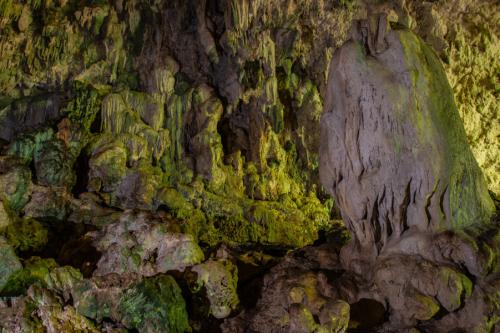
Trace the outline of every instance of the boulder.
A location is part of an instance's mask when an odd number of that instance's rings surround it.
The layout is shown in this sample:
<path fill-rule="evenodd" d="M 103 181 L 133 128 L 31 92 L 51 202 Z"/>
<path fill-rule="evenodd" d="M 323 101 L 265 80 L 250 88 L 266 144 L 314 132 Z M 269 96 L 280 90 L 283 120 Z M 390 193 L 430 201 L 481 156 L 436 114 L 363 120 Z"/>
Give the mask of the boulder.
<path fill-rule="evenodd" d="M 136 214 L 130 212 L 122 214 L 119 221 L 106 225 L 101 231 L 94 234 L 94 244 L 97 250 L 104 253 L 97 264 L 97 268 L 94 273 L 95 276 L 102 276 L 113 273 L 120 274 L 128 274 L 133 273 L 144 276 L 151 276 L 173 270 L 183 271 L 187 267 L 200 263 L 204 258 L 204 254 L 192 236 L 171 231 L 167 222 L 158 219 L 146 213 L 140 213 Z"/>
<path fill-rule="evenodd" d="M 198 292 L 204 287 L 206 293 L 206 297 L 210 304 L 210 314 L 219 319 L 225 318 L 229 316 L 233 310 L 235 310 L 239 302 L 237 291 L 237 283 L 238 279 L 237 272 L 237 268 L 229 261 L 225 259 L 209 260 L 201 264 L 194 266 L 191 270 L 197 274 L 197 280 L 193 291 Z"/>
<path fill-rule="evenodd" d="M 7 283 L 10 277 L 18 271 L 22 270 L 22 266 L 13 249 L 7 242 L 3 237 L 0 237 L 0 290 L 2 290 Z"/>

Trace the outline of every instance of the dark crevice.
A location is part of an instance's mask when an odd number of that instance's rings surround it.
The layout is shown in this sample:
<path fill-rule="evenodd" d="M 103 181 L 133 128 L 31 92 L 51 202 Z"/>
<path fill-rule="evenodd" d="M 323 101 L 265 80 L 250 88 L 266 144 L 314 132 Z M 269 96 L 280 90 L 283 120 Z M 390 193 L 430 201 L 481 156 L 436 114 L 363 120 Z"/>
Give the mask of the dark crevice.
<path fill-rule="evenodd" d="M 250 309 L 255 307 L 260 296 L 262 290 L 264 277 L 276 263 L 274 260 L 263 265 L 255 265 L 243 262 L 244 261 L 237 261 L 238 273 L 238 284 L 237 291 L 240 301 L 240 306 L 245 309 Z"/>
<path fill-rule="evenodd" d="M 379 221 L 378 203 L 379 201 L 377 196 L 373 205 L 370 220 L 372 227 L 374 239 L 377 245 L 377 246 L 381 246 L 380 241 L 382 235 L 381 232 L 381 227 Z M 377 249 L 380 251 L 380 248 Z"/>
<path fill-rule="evenodd" d="M 218 132 L 221 138 L 224 155 L 228 155 L 232 153 L 231 149 L 232 144 L 230 140 L 232 135 L 232 130 L 231 132 L 229 121 L 230 123 L 229 118 L 223 118 L 222 120 L 218 122 L 217 127 Z"/>
<path fill-rule="evenodd" d="M 432 318 L 435 320 L 440 320 L 444 317 L 450 313 L 450 312 L 445 309 L 445 308 L 441 306 L 439 310 Z"/>
<path fill-rule="evenodd" d="M 37 178 L 36 174 L 37 176 L 36 169 L 34 159 L 32 159 L 29 164 L 29 168 L 31 172 L 33 181 L 36 181 L 36 176 Z"/>
<path fill-rule="evenodd" d="M 411 178 L 407 185 L 405 192 L 405 196 L 401 205 L 400 209 L 401 215 L 400 219 L 402 224 L 402 228 L 401 233 L 403 233 L 410 228 L 408 227 L 407 214 L 407 210 L 410 203 L 411 191 L 411 184 L 412 180 Z M 394 199 L 394 194 L 393 197 Z"/>
<path fill-rule="evenodd" d="M 363 333 L 374 332 L 378 326 L 385 322 L 388 318 L 387 313 L 384 306 L 379 302 L 375 300 L 371 299 L 362 298 L 357 303 L 351 304 L 350 309 L 350 314 L 351 322 L 357 323 L 357 327 L 349 329 L 347 332 L 356 333 Z"/>
<path fill-rule="evenodd" d="M 89 232 L 97 230 L 94 226 L 72 223 L 68 221 L 60 222 L 56 222 L 52 221 L 51 223 L 43 222 L 48 232 L 48 242 L 41 250 L 33 251 L 27 251 L 20 253 L 20 258 L 29 258 L 33 256 L 38 256 L 42 258 L 54 258 L 58 264 L 62 266 L 68 265 L 79 269 L 84 277 L 91 277 L 97 263 L 101 256 L 101 253 L 95 249 L 90 238 L 85 235 Z"/>
<path fill-rule="evenodd" d="M 102 132 L 101 131 L 101 120 L 102 120 L 101 116 L 101 112 L 97 112 L 95 117 L 90 127 L 90 132 L 94 134 Z"/>
<path fill-rule="evenodd" d="M 386 213 L 385 220 L 385 224 L 387 228 L 387 238 L 390 238 L 393 233 L 392 224 L 389 218 L 388 213 Z"/>
<path fill-rule="evenodd" d="M 436 192 L 437 188 L 439 184 L 439 179 L 436 185 L 429 196 L 426 198 L 425 211 L 427 219 L 428 224 L 430 224 L 432 217 L 430 212 L 429 209 L 431 205 L 433 196 Z"/>
<path fill-rule="evenodd" d="M 443 191 L 440 197 L 439 204 L 440 204 L 440 208 L 441 212 L 443 215 L 444 220 L 446 220 L 446 212 L 444 206 L 444 202 L 446 195 L 446 194 L 448 190 L 448 184 Z"/>
<path fill-rule="evenodd" d="M 248 88 L 255 89 L 258 85 L 260 81 L 260 74 L 262 70 L 262 66 L 259 60 L 254 60 L 256 61 L 247 61 L 244 66 L 244 72 L 245 74 L 242 80 L 242 84 L 246 87 Z"/>
<path fill-rule="evenodd" d="M 76 176 L 76 180 L 75 184 L 72 189 L 72 194 L 77 197 L 82 193 L 87 192 L 88 183 L 89 179 L 88 175 L 90 170 L 89 165 L 89 159 L 84 149 L 77 158 L 73 168 L 75 172 Z"/>

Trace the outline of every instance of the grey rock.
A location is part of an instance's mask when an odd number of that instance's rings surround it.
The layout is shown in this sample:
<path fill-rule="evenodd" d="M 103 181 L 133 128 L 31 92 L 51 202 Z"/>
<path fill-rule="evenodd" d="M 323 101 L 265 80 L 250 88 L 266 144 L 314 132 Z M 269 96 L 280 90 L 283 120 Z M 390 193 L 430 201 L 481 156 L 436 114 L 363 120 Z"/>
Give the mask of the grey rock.
<path fill-rule="evenodd" d="M 353 244 L 366 250 L 367 255 L 373 256 L 384 251 L 395 240 L 402 238 L 409 230 L 434 231 L 445 229 L 459 229 L 488 223 L 495 207 L 489 196 L 483 176 L 469 148 L 464 130 L 443 68 L 434 52 L 416 36 L 404 29 L 384 31 L 387 23 L 381 18 L 373 34 L 368 22 L 359 26 L 359 34 L 336 52 L 332 61 L 321 131 L 322 141 L 320 149 L 320 176 L 325 188 L 336 198 L 344 219 L 354 238 Z"/>
<path fill-rule="evenodd" d="M 126 212 L 121 216 L 119 221 L 106 225 L 100 232 L 96 232 L 93 236 L 96 249 L 104 253 L 97 264 L 97 268 L 94 273 L 95 276 L 104 276 L 111 273 L 122 274 L 134 273 L 143 276 L 151 276 L 173 270 L 183 271 L 187 267 L 200 263 L 204 258 L 204 254 L 192 236 L 169 231 L 168 223 L 154 218 L 150 214 Z"/>
<path fill-rule="evenodd" d="M 327 88 L 324 113 L 321 120 L 320 177 L 325 189 L 335 197 L 344 221 L 352 236 L 351 242 L 340 250 L 341 265 L 356 277 L 349 284 L 344 278 L 337 281 L 340 295 L 352 303 L 364 297 L 387 302 L 390 319 L 382 330 L 395 331 L 410 329 L 419 322 L 425 322 L 437 332 L 447 332 L 453 329 L 468 329 L 471 325 L 488 327 L 495 320 L 491 313 L 495 302 L 486 298 L 482 292 L 494 285 L 488 275 L 493 269 L 498 228 L 492 218 L 495 208 L 489 195 L 484 178 L 471 152 L 453 95 L 440 61 L 432 49 L 411 32 L 398 26 L 391 28 L 382 14 L 359 22 L 352 28 L 352 37 L 333 55 Z M 434 319 L 440 309 L 449 314 L 440 319 Z M 476 309 L 466 304 L 477 304 Z"/>

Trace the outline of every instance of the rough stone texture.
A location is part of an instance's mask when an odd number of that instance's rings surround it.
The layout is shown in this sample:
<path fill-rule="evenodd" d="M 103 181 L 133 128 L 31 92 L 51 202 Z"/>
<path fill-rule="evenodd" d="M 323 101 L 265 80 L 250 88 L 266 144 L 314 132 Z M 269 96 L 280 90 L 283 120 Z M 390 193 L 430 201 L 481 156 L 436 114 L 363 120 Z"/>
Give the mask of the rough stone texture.
<path fill-rule="evenodd" d="M 179 287 L 173 278 L 167 275 L 160 275 L 140 281 L 114 276 L 92 280 L 84 279 L 78 271 L 70 267 L 56 267 L 55 263 L 44 264 L 40 261 L 31 264 L 29 278 L 38 282 L 27 290 L 26 296 L 15 299 L 12 305 L 5 302 L 0 303 L 0 314 L 3 319 L 0 323 L 0 328 L 7 332 L 29 331 L 58 333 L 63 332 L 107 332 L 114 326 L 106 325 L 95 325 L 91 319 L 100 321 L 104 317 L 112 319 L 117 323 L 114 328 L 120 331 L 127 329 L 136 329 L 142 332 L 185 332 L 190 330 L 187 317 L 186 306 Z M 28 277 L 26 273 L 18 278 Z M 68 305 L 70 299 L 73 305 Z"/>
<path fill-rule="evenodd" d="M 382 11 L 409 27 L 437 52 L 450 81 L 472 150 L 487 177 L 489 189 L 498 195 L 498 3 L 494 0 L 406 1 L 306 0 L 172 0 L 88 1 L 66 0 L 0 0 L 0 209 L 0 232 L 25 268 L 11 275 L 0 296 L 21 296 L 19 303 L 2 302 L 2 330 L 14 331 L 81 330 L 115 332 L 130 330 L 167 331 L 171 321 L 179 332 L 186 329 L 185 307 L 194 331 L 216 331 L 221 322 L 211 313 L 205 285 L 195 293 L 188 288 L 192 265 L 204 265 L 200 250 L 212 264 L 214 251 L 223 244 L 242 256 L 251 253 L 274 258 L 245 266 L 233 257 L 224 258 L 238 265 L 238 287 L 221 288 L 220 279 L 208 280 L 216 292 L 211 298 L 234 304 L 235 294 L 256 287 L 249 299 L 256 297 L 263 275 L 289 249 L 326 241 L 340 245 L 346 238 L 336 225 L 343 204 L 330 198 L 321 187 L 318 174 L 321 115 L 326 102 L 327 78 L 333 54 L 346 41 L 352 20 Z M 293 316 L 287 327 L 296 331 L 344 331 L 348 301 L 351 308 L 350 329 L 439 331 L 443 327 L 481 327 L 487 332 L 494 325 L 495 279 L 476 278 L 497 271 L 496 246 L 490 239 L 496 230 L 463 231 L 430 234 L 406 231 L 402 240 L 384 249 L 388 257 L 380 262 L 380 274 L 408 277 L 408 271 L 426 269 L 419 283 L 434 281 L 433 276 L 448 276 L 449 286 L 441 283 L 440 293 L 419 286 L 405 291 L 402 299 L 391 297 L 390 302 L 408 309 L 406 316 L 392 318 L 390 323 L 405 322 L 408 327 L 381 327 L 388 304 L 373 282 L 375 276 L 340 271 L 336 259 L 320 248 L 308 248 L 297 267 L 301 278 L 279 273 L 271 285 L 280 286 L 295 277 L 302 286 L 313 286 L 324 274 L 335 293 L 323 314 L 305 303 L 291 304 L 285 311 Z M 56 263 L 78 267 L 96 296 L 84 307 L 74 291 L 74 282 L 83 280 L 65 268 L 57 269 L 57 282 L 44 282 Z M 161 326 L 148 326 L 143 315 L 149 312 L 148 302 L 164 308 L 173 301 L 176 315 L 162 313 L 151 321 Z M 236 317 L 241 310 L 263 319 L 261 309 L 240 295 L 240 305 L 231 311 Z M 146 276 L 171 269 L 188 301 L 185 306 L 173 282 Z M 440 212 L 438 193 L 439 183 L 427 209 L 432 222 Z M 118 312 L 120 295 L 133 288 L 127 312 Z M 260 304 L 278 312 L 282 310 L 263 294 Z M 375 318 L 367 320 L 365 304 L 377 309 Z M 157 291 L 163 280 L 176 297 Z M 395 202 L 402 203 L 407 192 L 394 193 Z M 275 322 L 259 320 L 255 325 L 279 327 Z M 363 263 L 349 260 L 351 268 L 360 271 Z M 317 255 L 330 264 L 311 264 Z M 468 200 L 468 214 L 480 207 Z M 396 279 L 394 286 L 405 286 L 405 281 Z M 425 159 L 442 163 L 438 155 Z M 490 311 L 483 324 L 476 321 Z M 455 301 L 458 294 L 462 298 L 458 309 Z M 380 50 L 375 40 L 370 49 Z M 335 91 L 333 102 L 343 93 Z M 467 279 L 474 284 L 470 294 Z M 425 227 L 426 215 L 418 224 Z M 432 178 L 426 189 L 433 189 Z"/>
<path fill-rule="evenodd" d="M 236 309 L 239 301 L 237 293 L 237 268 L 228 260 L 220 259 L 222 260 L 210 260 L 204 263 L 192 267 L 191 271 L 197 274 L 197 279 L 193 290 L 197 292 L 204 288 L 207 298 L 210 303 L 210 313 L 216 318 L 220 319 L 228 317 L 231 313 L 231 311 Z"/>
<path fill-rule="evenodd" d="M 22 266 L 14 251 L 10 245 L 6 241 L 3 237 L 0 237 L 0 264 L 1 262 L 0 269 L 0 290 L 4 288 L 8 281 L 10 277 L 18 271 L 22 269 Z"/>
<path fill-rule="evenodd" d="M 130 2 L 94 3 L 3 0 L 1 6 L 3 36 L 0 41 L 4 56 L 0 64 L 0 126 L 8 154 L 19 157 L 23 165 L 31 169 L 33 182 L 40 186 L 69 188 L 77 195 L 87 191 L 99 194 L 106 205 L 120 209 L 156 210 L 159 206 L 176 204 L 155 196 L 167 187 L 175 188 L 179 201 L 188 201 L 181 212 L 174 210 L 173 214 L 189 220 L 191 233 L 214 247 L 220 241 L 243 243 L 268 243 L 296 247 L 312 243 L 320 230 L 330 226 L 329 210 L 317 184 L 317 135 L 310 137 L 307 132 L 317 132 L 322 105 L 320 92 L 326 81 L 327 68 L 333 49 L 343 41 L 354 10 L 345 3 L 303 0 L 297 2 L 201 1 L 154 2 L 143 0 Z M 262 214 L 262 201 L 271 214 Z M 289 235 L 283 235 L 288 223 L 292 226 Z M 23 206 L 25 197 L 15 205 Z"/>
<path fill-rule="evenodd" d="M 16 159 L 6 158 L 4 157 L 0 162 L 0 197 L 5 206 L 16 212 L 22 209 L 29 199 L 31 180 L 31 174 L 29 169 L 20 165 Z"/>
<path fill-rule="evenodd" d="M 223 332 L 330 332 L 345 332 L 349 323 L 349 304 L 339 299 L 339 294 L 337 289 L 329 283 L 326 272 L 337 268 L 338 260 L 333 248 L 329 246 L 324 246 L 320 248 L 308 248 L 287 256 L 264 277 L 262 288 L 259 293 L 260 297 L 254 308 L 245 311 L 235 318 L 226 321 L 222 327 Z"/>
<path fill-rule="evenodd" d="M 333 57 L 322 124 L 321 177 L 326 190 L 335 195 L 343 217 L 359 246 L 376 246 L 366 251 L 374 255 L 385 250 L 393 240 L 398 240 L 407 231 L 430 231 L 463 229 L 470 226 L 488 223 L 495 208 L 487 190 L 483 176 L 468 146 L 464 130 L 442 67 L 433 51 L 410 32 L 405 30 L 390 30 L 386 21 L 381 18 L 368 27 L 360 29 L 360 42 L 355 39 L 346 43 Z"/>
<path fill-rule="evenodd" d="M 93 272 L 97 277 L 113 273 L 118 274 L 125 274 L 134 273 L 145 276 L 151 276 L 173 270 L 183 271 L 186 267 L 201 263 L 204 259 L 204 254 L 192 236 L 170 231 L 167 224 L 145 213 L 135 214 L 130 212 L 123 214 L 118 222 L 109 224 L 98 234 L 94 235 L 94 243 L 97 250 L 103 253 L 97 264 L 97 269 Z"/>
<path fill-rule="evenodd" d="M 72 195 L 63 188 L 55 188 L 35 185 L 32 188 L 31 198 L 24 208 L 24 213 L 26 217 L 35 218 L 60 220 L 64 220 L 67 216 L 69 208 L 69 201 Z"/>

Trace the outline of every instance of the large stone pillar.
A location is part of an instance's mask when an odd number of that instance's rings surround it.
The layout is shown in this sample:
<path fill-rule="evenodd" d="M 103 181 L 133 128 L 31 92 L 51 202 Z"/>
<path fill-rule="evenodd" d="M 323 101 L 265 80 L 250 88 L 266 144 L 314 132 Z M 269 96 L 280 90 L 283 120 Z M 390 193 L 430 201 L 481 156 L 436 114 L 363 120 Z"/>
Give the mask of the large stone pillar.
<path fill-rule="evenodd" d="M 352 33 L 352 38 L 336 51 L 331 63 L 322 121 L 320 155 L 320 177 L 325 189 L 333 195 L 352 238 L 351 242 L 341 250 L 341 260 L 344 268 L 363 276 L 371 286 L 370 293 L 387 302 L 392 316 L 400 323 L 411 325 L 412 321 L 431 319 L 441 309 L 453 314 L 463 304 L 460 300 L 471 296 L 469 276 L 480 279 L 491 271 L 495 251 L 492 242 L 485 241 L 485 230 L 499 231 L 491 219 L 495 209 L 482 174 L 471 152 L 452 92 L 441 63 L 433 50 L 409 30 L 395 25 L 391 28 L 382 14 L 356 23 Z"/>

